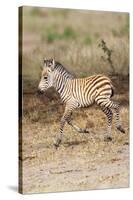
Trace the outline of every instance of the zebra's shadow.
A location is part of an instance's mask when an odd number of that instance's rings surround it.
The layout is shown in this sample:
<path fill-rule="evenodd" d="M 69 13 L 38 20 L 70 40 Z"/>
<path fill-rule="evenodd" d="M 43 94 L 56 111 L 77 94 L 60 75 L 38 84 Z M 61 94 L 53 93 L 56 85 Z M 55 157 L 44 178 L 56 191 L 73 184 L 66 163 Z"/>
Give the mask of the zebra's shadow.
<path fill-rule="evenodd" d="M 83 144 L 87 144 L 88 141 L 87 140 L 84 140 L 80 141 L 70 141 L 64 142 L 64 146 L 69 147 L 70 146 Z"/>

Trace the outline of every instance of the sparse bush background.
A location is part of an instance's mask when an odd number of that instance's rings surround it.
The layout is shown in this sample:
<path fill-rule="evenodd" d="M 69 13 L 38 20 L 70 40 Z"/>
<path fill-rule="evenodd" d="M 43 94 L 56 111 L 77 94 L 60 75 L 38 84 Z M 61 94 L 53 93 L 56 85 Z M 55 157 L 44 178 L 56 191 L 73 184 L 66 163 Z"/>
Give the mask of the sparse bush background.
<path fill-rule="evenodd" d="M 81 10 L 30 7 L 23 7 L 23 29 L 22 54 L 22 68 L 23 90 L 23 105 L 22 128 L 22 152 L 20 158 L 23 163 L 23 192 L 40 192 L 78 190 L 102 188 L 124 187 L 128 187 L 128 143 L 129 145 L 128 137 L 129 123 L 128 125 L 129 93 L 129 13 L 89 11 Z M 125 135 L 118 134 L 113 125 L 113 140 L 110 144 L 103 142 L 104 133 L 106 129 L 106 119 L 103 113 L 96 107 L 85 109 L 88 113 L 89 118 L 81 109 L 75 111 L 73 117 L 79 126 L 86 127 L 90 130 L 90 134 L 86 135 L 80 135 L 73 131 L 70 127 L 66 126 L 64 141 L 57 151 L 53 148 L 53 140 L 58 132 L 59 122 L 64 110 L 64 105 L 60 104 L 59 96 L 51 87 L 43 96 L 37 97 L 36 94 L 40 77 L 41 68 L 44 58 L 53 58 L 63 64 L 67 69 L 78 77 L 84 77 L 94 74 L 103 73 L 110 76 L 115 87 L 115 94 L 114 98 L 120 102 L 122 107 L 121 112 L 121 117 L 122 123 L 126 131 Z M 112 74 L 112 69 L 107 59 L 107 52 L 111 52 L 111 60 L 115 69 Z M 104 52 L 100 45 L 102 40 L 104 40 L 109 51 Z"/>
<path fill-rule="evenodd" d="M 54 58 L 65 66 L 79 77 L 88 76 L 92 74 L 101 73 L 109 74 L 111 70 L 108 62 L 104 62 L 101 58 L 104 54 L 101 48 L 98 48 L 98 45 L 102 38 L 106 42 L 107 46 L 113 51 L 112 56 L 113 63 L 115 67 L 115 71 L 119 74 L 126 75 L 128 74 L 129 66 L 129 17 L 128 13 L 102 12 L 93 11 L 77 10 L 49 8 L 43 8 L 25 7 L 23 10 L 23 71 L 24 85 L 24 89 L 26 88 L 25 81 L 31 83 L 36 87 L 36 82 L 39 78 L 40 67 L 42 63 L 43 58 Z"/>

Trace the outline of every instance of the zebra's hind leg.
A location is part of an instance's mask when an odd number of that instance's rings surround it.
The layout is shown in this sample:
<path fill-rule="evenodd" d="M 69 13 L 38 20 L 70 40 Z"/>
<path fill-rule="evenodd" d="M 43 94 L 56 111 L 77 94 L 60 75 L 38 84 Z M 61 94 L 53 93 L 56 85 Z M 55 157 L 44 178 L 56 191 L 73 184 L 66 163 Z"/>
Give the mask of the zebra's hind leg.
<path fill-rule="evenodd" d="M 120 132 L 125 133 L 125 131 L 122 126 L 120 120 L 120 115 L 119 113 L 120 107 L 121 106 L 117 103 L 112 102 L 112 108 L 114 108 L 115 114 L 116 127 Z"/>
<path fill-rule="evenodd" d="M 105 135 L 104 141 L 111 141 L 112 139 L 111 129 L 112 125 L 112 118 L 113 114 L 110 108 L 106 107 L 102 107 L 102 110 L 105 114 L 107 116 L 108 124 L 106 136 Z"/>

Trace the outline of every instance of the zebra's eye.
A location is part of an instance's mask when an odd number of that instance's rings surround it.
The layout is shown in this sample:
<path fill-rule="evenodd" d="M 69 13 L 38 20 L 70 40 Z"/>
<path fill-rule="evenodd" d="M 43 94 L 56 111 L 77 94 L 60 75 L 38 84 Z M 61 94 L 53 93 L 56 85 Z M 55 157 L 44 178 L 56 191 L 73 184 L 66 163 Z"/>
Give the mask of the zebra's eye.
<path fill-rule="evenodd" d="M 44 79 L 47 80 L 47 76 L 44 76 Z"/>

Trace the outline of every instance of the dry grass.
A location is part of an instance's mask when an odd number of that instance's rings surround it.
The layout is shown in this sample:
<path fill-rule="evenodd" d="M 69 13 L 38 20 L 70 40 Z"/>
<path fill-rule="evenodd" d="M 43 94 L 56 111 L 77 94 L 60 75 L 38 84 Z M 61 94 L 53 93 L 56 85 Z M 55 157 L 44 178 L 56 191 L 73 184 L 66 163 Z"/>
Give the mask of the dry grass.
<path fill-rule="evenodd" d="M 129 144 L 128 137 L 129 122 L 128 103 L 129 87 L 128 83 L 129 53 L 129 17 L 127 13 L 122 13 L 87 11 L 59 9 L 52 9 L 25 7 L 23 19 L 23 58 L 22 62 L 23 82 L 23 115 L 22 120 L 23 124 L 22 131 L 22 155 L 21 159 L 23 164 L 23 193 L 81 190 L 107 188 L 128 187 L 128 178 L 129 174 L 128 157 Z M 59 122 L 64 110 L 64 105 L 60 105 L 60 100 L 58 94 L 52 89 L 46 92 L 44 96 L 38 98 L 35 94 L 39 80 L 40 67 L 44 57 L 53 57 L 67 67 L 67 69 L 80 77 L 98 73 L 104 73 L 109 75 L 111 71 L 109 64 L 101 59 L 101 56 L 105 56 L 102 49 L 97 46 L 102 38 L 106 42 L 108 47 L 113 50 L 112 55 L 112 59 L 117 75 L 111 76 L 115 89 L 115 94 L 114 99 L 120 101 L 122 105 L 121 119 L 127 134 L 119 134 L 113 124 L 113 141 L 109 143 L 104 142 L 103 139 L 106 128 L 105 117 L 97 107 L 75 110 L 73 117 L 75 121 L 79 126 L 89 128 L 90 134 L 78 134 L 67 125 L 64 131 L 65 135 L 61 146 L 56 150 L 53 145 L 53 141 L 59 129 Z M 88 118 L 85 116 L 88 111 Z"/>
<path fill-rule="evenodd" d="M 128 160 L 128 152 L 129 148 L 128 131 L 129 127 L 128 120 L 129 115 L 127 106 L 123 106 L 121 110 L 121 117 L 122 123 L 126 131 L 126 134 L 122 134 L 117 131 L 113 124 L 113 141 L 109 143 L 104 142 L 104 136 L 106 129 L 105 123 L 106 119 L 100 109 L 94 107 L 87 109 L 86 108 L 84 113 L 83 110 L 76 110 L 73 115 L 74 120 L 81 128 L 86 126 L 89 130 L 89 134 L 80 134 L 76 132 L 70 127 L 67 124 L 64 131 L 64 137 L 62 143 L 58 149 L 55 149 L 53 142 L 58 132 L 59 126 L 59 121 L 63 112 L 63 106 L 59 105 L 55 107 L 55 105 L 43 106 L 37 99 L 33 101 L 34 97 L 32 97 L 28 100 L 33 106 L 33 111 L 29 110 L 30 115 L 26 114 L 23 118 L 23 154 L 22 158 L 23 162 L 23 178 L 24 182 L 23 191 L 24 193 L 45 192 L 65 191 L 72 190 L 81 190 L 105 188 L 109 188 L 128 187 L 128 167 L 129 169 Z M 86 117 L 86 113 L 88 113 L 88 118 Z"/>

